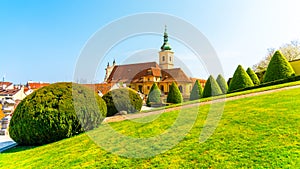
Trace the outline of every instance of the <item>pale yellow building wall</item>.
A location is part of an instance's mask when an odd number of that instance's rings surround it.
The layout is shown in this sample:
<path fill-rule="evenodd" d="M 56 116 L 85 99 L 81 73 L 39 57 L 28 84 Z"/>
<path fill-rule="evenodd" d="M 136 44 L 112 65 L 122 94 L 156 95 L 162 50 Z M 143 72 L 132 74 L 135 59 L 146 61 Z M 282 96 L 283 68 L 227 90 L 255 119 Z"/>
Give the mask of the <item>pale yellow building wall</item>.
<path fill-rule="evenodd" d="M 300 75 L 300 60 L 296 60 L 298 61 L 294 61 L 290 62 L 290 63 L 294 70 L 296 75 Z"/>

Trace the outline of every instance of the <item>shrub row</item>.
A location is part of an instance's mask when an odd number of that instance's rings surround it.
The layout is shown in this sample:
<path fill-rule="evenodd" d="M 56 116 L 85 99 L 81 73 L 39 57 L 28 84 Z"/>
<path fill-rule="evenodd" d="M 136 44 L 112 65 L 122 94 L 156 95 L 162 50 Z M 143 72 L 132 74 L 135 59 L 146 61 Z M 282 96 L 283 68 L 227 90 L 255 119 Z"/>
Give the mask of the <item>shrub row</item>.
<path fill-rule="evenodd" d="M 269 86 L 282 84 L 291 82 L 298 81 L 300 80 L 300 76 L 292 76 L 290 77 L 289 77 L 285 79 L 276 80 L 271 82 L 263 83 L 259 84 L 261 85 L 249 87 L 237 90 L 235 90 L 227 93 L 231 93 L 243 91 L 254 89 L 255 89 L 263 87 L 267 87 Z"/>

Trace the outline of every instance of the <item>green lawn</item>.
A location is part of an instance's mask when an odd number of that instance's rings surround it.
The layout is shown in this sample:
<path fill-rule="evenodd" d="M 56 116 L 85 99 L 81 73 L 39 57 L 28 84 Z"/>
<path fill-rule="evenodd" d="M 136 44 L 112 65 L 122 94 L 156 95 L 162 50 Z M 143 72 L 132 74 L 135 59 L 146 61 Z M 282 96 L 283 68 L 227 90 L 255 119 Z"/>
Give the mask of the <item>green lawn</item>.
<path fill-rule="evenodd" d="M 166 133 L 171 126 L 173 127 L 176 119 L 184 115 L 183 120 L 177 126 L 177 131 L 170 134 L 170 138 L 174 139 L 185 129 L 189 127 L 187 123 L 197 115 L 197 119 L 189 133 L 176 145 L 169 150 L 153 157 L 140 158 L 129 158 L 116 155 L 99 147 L 91 138 L 111 147 L 111 151 L 119 153 L 124 153 L 128 147 L 125 140 L 113 137 L 111 142 L 120 142 L 112 147 L 113 143 L 105 142 L 110 135 L 101 135 L 108 128 L 102 127 L 90 132 L 54 143 L 37 147 L 18 147 L 0 154 L 0 167 L 11 168 L 81 168 L 85 167 L 90 168 L 129 168 L 298 168 L 300 165 L 300 98 L 300 88 L 283 91 L 226 102 L 223 115 L 213 135 L 205 143 L 199 143 L 199 137 L 209 111 L 210 105 L 185 109 L 162 114 L 158 117 L 154 116 L 149 116 L 139 121 L 152 121 L 147 123 L 128 121 L 107 124 L 117 131 L 132 138 L 148 138 L 162 133 Z M 131 148 L 138 150 L 145 150 L 145 154 L 150 153 L 148 149 L 143 149 L 140 144 Z M 133 156 L 142 152 L 131 152 L 126 155 Z M 160 149 L 153 144 L 153 150 Z M 157 143 L 163 143 L 163 140 L 157 140 Z"/>

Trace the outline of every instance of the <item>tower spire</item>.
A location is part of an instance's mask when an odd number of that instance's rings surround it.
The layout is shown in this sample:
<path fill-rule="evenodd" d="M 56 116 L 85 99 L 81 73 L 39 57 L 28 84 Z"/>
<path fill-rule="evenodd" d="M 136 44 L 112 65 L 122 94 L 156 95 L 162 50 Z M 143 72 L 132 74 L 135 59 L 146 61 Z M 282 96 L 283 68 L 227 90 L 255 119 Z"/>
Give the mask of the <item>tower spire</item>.
<path fill-rule="evenodd" d="M 165 25 L 164 36 L 164 42 L 162 46 L 161 45 L 161 49 L 162 51 L 167 50 L 171 50 L 171 47 L 168 42 L 168 36 L 167 29 L 167 25 Z"/>
<path fill-rule="evenodd" d="M 165 25 L 164 38 L 164 43 L 168 43 L 168 38 L 167 29 L 167 25 Z"/>

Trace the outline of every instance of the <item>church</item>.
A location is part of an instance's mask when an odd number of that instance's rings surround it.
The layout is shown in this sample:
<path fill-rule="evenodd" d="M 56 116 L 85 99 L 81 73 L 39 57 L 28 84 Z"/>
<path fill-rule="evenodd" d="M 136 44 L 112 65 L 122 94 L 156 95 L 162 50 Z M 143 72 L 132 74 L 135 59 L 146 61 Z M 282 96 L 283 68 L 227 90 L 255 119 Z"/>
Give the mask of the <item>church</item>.
<path fill-rule="evenodd" d="M 155 82 L 160 89 L 163 95 L 168 95 L 170 85 L 174 82 L 178 85 L 178 87 L 184 98 L 188 98 L 192 89 L 194 83 L 197 79 L 204 87 L 205 80 L 188 77 L 184 71 L 180 68 L 174 68 L 174 53 L 168 41 L 168 36 L 167 29 L 165 29 L 163 39 L 163 43 L 158 54 L 159 59 L 159 63 L 153 62 L 138 63 L 132 64 L 121 65 L 117 65 L 114 60 L 111 67 L 108 62 L 106 69 L 106 73 L 104 81 L 108 84 L 114 85 L 116 84 L 126 86 L 139 92 L 143 94 L 148 95 L 151 87 Z"/>

